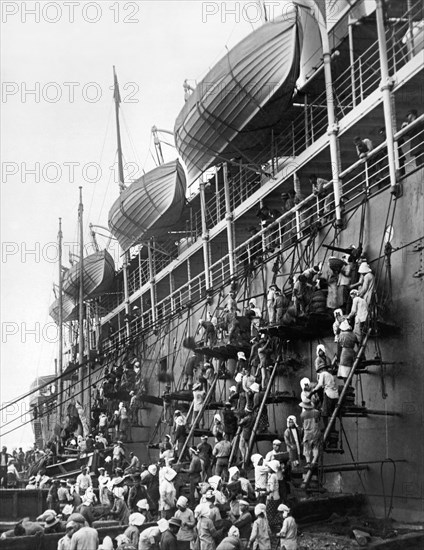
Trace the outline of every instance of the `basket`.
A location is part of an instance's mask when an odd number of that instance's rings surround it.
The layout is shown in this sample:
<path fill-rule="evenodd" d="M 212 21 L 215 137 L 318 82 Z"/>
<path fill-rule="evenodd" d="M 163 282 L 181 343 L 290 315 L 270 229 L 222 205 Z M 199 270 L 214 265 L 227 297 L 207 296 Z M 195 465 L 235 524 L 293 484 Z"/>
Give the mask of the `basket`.
<path fill-rule="evenodd" d="M 344 264 L 344 262 L 342 259 L 335 257 L 330 257 L 328 261 L 329 266 L 332 271 L 336 272 L 340 272 L 340 271 Z"/>

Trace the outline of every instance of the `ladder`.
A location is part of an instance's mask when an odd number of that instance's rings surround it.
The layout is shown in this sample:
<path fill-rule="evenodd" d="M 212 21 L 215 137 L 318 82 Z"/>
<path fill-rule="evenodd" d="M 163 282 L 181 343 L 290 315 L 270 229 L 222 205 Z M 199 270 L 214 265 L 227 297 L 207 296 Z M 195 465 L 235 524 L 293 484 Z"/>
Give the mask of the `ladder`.
<path fill-rule="evenodd" d="M 232 446 L 230 455 L 229 460 L 229 467 L 233 466 L 238 453 L 239 446 L 239 442 L 241 435 L 242 428 L 238 427 L 236 434 L 232 442 Z"/>
<path fill-rule="evenodd" d="M 205 411 L 210 401 L 215 389 L 218 379 L 218 373 L 215 373 L 214 377 L 208 391 L 204 401 L 201 408 L 198 412 L 196 416 L 193 420 L 190 430 L 187 436 L 183 446 L 179 454 L 178 463 L 180 463 L 189 444 L 189 441 L 193 438 L 195 429 L 196 429 L 197 425 Z M 190 408 L 188 416 L 192 410 L 193 402 L 192 401 Z"/>
<path fill-rule="evenodd" d="M 249 441 L 248 447 L 248 451 L 247 456 L 250 457 L 256 437 L 256 433 L 259 425 L 260 419 L 264 409 L 267 405 L 266 403 L 270 393 L 276 375 L 277 369 L 281 359 L 281 344 L 280 349 L 272 370 L 270 376 L 265 392 L 258 411 L 257 412 L 255 421 Z"/>
<path fill-rule="evenodd" d="M 276 374 L 278 366 L 281 360 L 281 350 L 276 360 L 272 370 L 270 376 L 265 392 L 258 411 L 256 417 L 255 421 L 249 441 L 248 448 L 248 456 L 250 457 L 255 440 L 257 431 L 259 424 L 260 419 L 270 393 Z M 235 436 L 232 443 L 232 448 L 229 460 L 229 466 L 233 466 L 236 461 L 242 429 L 243 428 L 239 427 Z"/>
<path fill-rule="evenodd" d="M 343 405 L 344 398 L 354 375 L 356 369 L 365 350 L 366 345 L 372 331 L 372 329 L 368 329 L 357 355 L 354 363 L 343 387 L 336 406 L 325 430 L 323 437 L 323 445 L 325 445 L 330 433 L 331 433 L 337 418 Z M 303 484 L 303 488 L 307 489 L 314 471 L 314 467 L 317 463 L 319 457 L 312 459 L 311 468 L 307 473 Z"/>

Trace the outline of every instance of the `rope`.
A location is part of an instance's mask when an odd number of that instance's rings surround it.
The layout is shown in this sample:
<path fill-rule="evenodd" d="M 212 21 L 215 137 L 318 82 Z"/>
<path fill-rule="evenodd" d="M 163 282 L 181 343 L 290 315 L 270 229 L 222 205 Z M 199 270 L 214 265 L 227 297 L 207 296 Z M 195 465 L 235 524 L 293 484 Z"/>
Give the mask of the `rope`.
<path fill-rule="evenodd" d="M 395 488 L 396 474 L 397 473 L 396 464 L 392 459 L 387 458 L 380 464 L 380 477 L 382 485 L 383 497 L 384 510 L 385 528 L 385 532 L 387 532 L 388 525 L 388 521 L 392 512 L 393 508 L 394 488 Z M 384 466 L 387 464 L 391 464 L 393 469 L 393 476 L 391 489 L 390 496 L 389 505 L 387 508 L 387 498 L 385 488 L 383 472 L 384 474 Z"/>

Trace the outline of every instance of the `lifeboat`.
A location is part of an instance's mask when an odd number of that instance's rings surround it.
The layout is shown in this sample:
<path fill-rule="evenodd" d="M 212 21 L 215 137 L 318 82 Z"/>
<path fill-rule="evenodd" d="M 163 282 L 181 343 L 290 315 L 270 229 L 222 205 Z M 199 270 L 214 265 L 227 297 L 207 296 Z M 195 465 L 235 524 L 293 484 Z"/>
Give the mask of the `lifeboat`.
<path fill-rule="evenodd" d="M 186 179 L 184 171 L 179 161 L 175 160 L 161 165 L 144 175 L 129 186 L 126 190 L 122 192 L 109 211 L 109 228 L 111 232 L 118 241 L 124 251 L 137 244 L 148 241 L 152 237 L 159 237 L 172 230 L 181 217 L 185 202 L 186 184 Z"/>
<path fill-rule="evenodd" d="M 67 294 L 63 294 L 62 301 L 62 319 L 64 323 L 78 319 L 78 305 L 75 305 L 73 301 Z M 52 304 L 49 309 L 49 314 L 56 324 L 59 324 L 59 301 L 57 298 Z"/>
<path fill-rule="evenodd" d="M 109 290 L 114 280 L 115 270 L 114 261 L 111 255 L 105 250 L 94 253 L 84 258 L 83 265 L 83 291 L 84 299 L 89 299 L 97 297 L 103 294 Z M 80 265 L 78 261 L 67 272 L 63 281 L 63 289 L 64 293 L 77 302 L 79 297 L 80 279 Z"/>
<path fill-rule="evenodd" d="M 226 160 L 237 159 L 246 162 L 259 164 L 268 161 L 274 132 L 285 129 L 284 114 L 291 102 L 296 82 L 299 75 L 302 34 L 298 15 L 294 11 L 264 24 L 246 37 L 212 68 L 188 98 L 175 123 L 174 134 L 176 147 L 187 167 L 190 182 L 194 181 L 206 169 Z"/>

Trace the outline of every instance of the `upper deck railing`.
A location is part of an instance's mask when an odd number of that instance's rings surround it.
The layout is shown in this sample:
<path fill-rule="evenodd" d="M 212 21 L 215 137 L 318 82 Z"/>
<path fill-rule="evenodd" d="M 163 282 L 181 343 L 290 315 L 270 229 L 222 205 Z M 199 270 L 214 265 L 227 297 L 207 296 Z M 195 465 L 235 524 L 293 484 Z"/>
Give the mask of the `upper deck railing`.
<path fill-rule="evenodd" d="M 264 151 L 259 157 L 270 159 L 265 171 L 274 174 L 278 169 L 279 159 L 298 156 L 317 140 L 326 133 L 328 124 L 327 117 L 326 96 L 325 89 L 321 94 L 309 101 L 308 94 L 303 98 L 304 106 L 292 122 L 288 130 L 276 138 L 273 147 L 273 153 Z M 353 65 L 348 67 L 335 77 L 333 82 L 336 116 L 339 121 L 380 86 L 381 79 L 378 42 L 376 39 L 367 49 L 354 59 Z M 386 35 L 390 74 L 394 74 L 409 61 L 421 46 L 417 44 L 413 45 L 405 39 L 410 31 L 411 24 L 416 25 L 423 17 L 423 6 L 421 0 L 416 0 L 397 20 L 389 20 Z M 254 170 L 254 164 L 247 166 L 232 166 L 237 174 L 233 176 L 230 188 L 230 202 L 233 210 L 260 188 L 260 174 L 261 162 L 258 161 Z M 206 204 L 206 222 L 209 229 L 225 219 L 225 209 L 224 190 L 220 189 Z M 190 232 L 194 240 L 202 235 L 201 213 L 199 209 L 192 213 L 190 224 Z"/>
<path fill-rule="evenodd" d="M 333 80 L 336 114 L 338 121 L 379 87 L 381 79 L 378 46 L 377 40 L 359 56 L 355 59 L 352 67 L 348 67 Z M 270 170 L 274 173 L 278 170 L 279 159 L 297 156 L 327 132 L 327 119 L 326 96 L 324 91 L 309 104 L 305 98 L 305 107 L 294 119 L 288 132 L 276 139 L 273 149 L 274 155 L 265 171 Z M 394 21 L 389 20 L 386 35 L 390 71 L 392 75 L 409 61 L 423 46 L 404 39 L 410 32 L 411 26 L 416 25 L 423 16 L 423 3 L 419 0 L 414 2 L 402 16 Z M 233 210 L 256 192 L 261 187 L 261 174 L 252 166 L 240 165 L 231 178 L 230 193 L 231 208 Z M 168 298 L 175 306 L 195 299 L 205 291 L 205 276 L 201 274 L 179 289 Z M 225 206 L 224 189 L 219 189 L 206 202 L 206 222 L 209 229 L 225 219 L 226 210 Z M 162 253 L 155 253 L 154 274 L 158 273 L 178 256 L 177 238 L 173 236 L 159 246 Z M 306 199 L 301 215 L 294 209 L 294 221 L 287 222 L 287 227 L 280 227 L 280 234 L 293 232 L 294 224 L 297 229 L 315 219 L 310 211 L 310 204 L 317 203 L 316 198 L 311 196 Z M 142 260 L 139 269 L 132 270 L 129 276 L 129 289 L 131 295 L 149 281 L 148 261 Z M 189 242 L 194 242 L 202 235 L 201 210 L 191 211 L 190 221 L 186 224 Z M 219 262 L 211 267 L 211 285 L 216 286 L 215 281 L 229 276 L 229 262 L 227 257 L 226 263 Z M 112 294 L 102 301 L 103 311 L 111 312 L 123 301 L 123 291 L 121 287 L 116 294 Z M 350 189 L 345 198 L 344 208 L 348 208 Z M 163 305 L 164 311 L 169 311 L 168 307 Z M 343 191 L 347 189 L 345 181 Z"/>
<path fill-rule="evenodd" d="M 324 185 L 325 195 L 318 197 L 312 194 L 302 200 L 293 208 L 281 215 L 278 219 L 236 248 L 235 253 L 237 271 L 235 275 L 238 278 L 245 274 L 255 260 L 265 258 L 289 249 L 295 244 L 308 239 L 314 230 L 330 228 L 335 214 L 335 207 L 331 180 Z M 370 152 L 366 159 L 360 159 L 354 163 L 341 174 L 342 180 L 343 209 L 346 214 L 356 208 L 367 198 L 388 189 L 390 182 L 386 142 L 384 142 Z M 424 165 L 424 114 L 405 128 L 395 134 L 399 149 L 400 166 L 399 175 L 402 180 L 408 173 Z M 188 304 L 193 304 L 206 298 L 206 280 L 203 272 L 157 303 L 157 322 L 162 323 Z M 226 255 L 210 267 L 211 286 L 216 289 L 228 285 L 231 279 L 229 257 Z M 132 322 L 132 328 L 137 333 L 154 327 L 152 313 L 150 309 Z M 111 337 L 111 342 L 115 343 L 126 338 L 122 329 Z M 288 278 L 283 289 L 287 290 Z"/>

